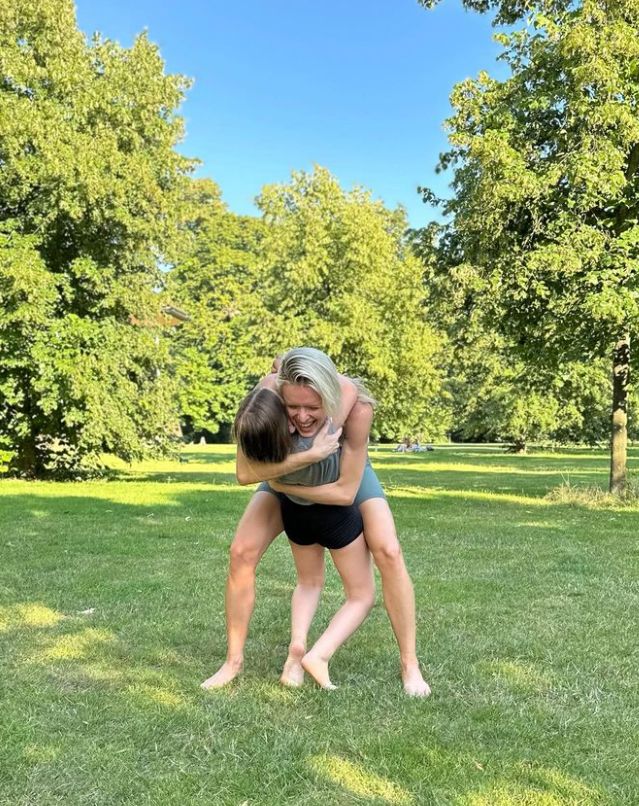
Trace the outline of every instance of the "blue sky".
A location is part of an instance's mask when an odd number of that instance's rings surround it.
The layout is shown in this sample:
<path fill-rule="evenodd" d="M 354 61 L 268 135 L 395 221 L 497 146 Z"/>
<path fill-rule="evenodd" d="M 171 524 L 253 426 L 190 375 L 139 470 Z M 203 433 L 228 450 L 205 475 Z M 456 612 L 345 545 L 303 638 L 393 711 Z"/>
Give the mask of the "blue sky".
<path fill-rule="evenodd" d="M 287 181 L 292 170 L 310 170 L 315 162 L 328 168 L 345 188 L 363 184 L 389 206 L 405 205 L 412 226 L 420 226 L 435 216 L 416 194 L 417 185 L 426 185 L 445 196 L 447 179 L 434 173 L 439 153 L 447 147 L 442 123 L 450 111 L 448 98 L 454 83 L 485 69 L 494 75 L 504 75 L 504 67 L 494 61 L 498 51 L 488 17 L 464 11 L 459 0 L 443 0 L 434 11 L 426 11 L 414 0 L 250 0 L 234 3 L 224 0 L 108 0 L 76 0 L 79 27 L 89 35 L 96 30 L 128 47 L 143 28 L 159 46 L 169 71 L 185 74 L 195 82 L 182 109 L 188 133 L 180 151 L 204 161 L 197 174 L 211 177 L 220 185 L 226 203 L 237 213 L 254 213 L 253 200 L 264 184 Z"/>

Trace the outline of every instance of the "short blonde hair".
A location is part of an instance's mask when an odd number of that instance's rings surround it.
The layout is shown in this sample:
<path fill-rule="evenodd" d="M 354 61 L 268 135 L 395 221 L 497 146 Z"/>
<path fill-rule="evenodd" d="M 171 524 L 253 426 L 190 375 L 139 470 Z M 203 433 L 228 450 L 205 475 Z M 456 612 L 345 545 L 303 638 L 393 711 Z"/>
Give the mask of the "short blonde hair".
<path fill-rule="evenodd" d="M 308 347 L 299 347 L 291 350 L 283 356 L 277 379 L 277 386 L 279 390 L 286 383 L 307 386 L 314 390 L 320 397 L 327 415 L 333 417 L 338 414 L 341 403 L 341 390 L 338 373 L 335 366 L 329 356 L 317 349 Z"/>

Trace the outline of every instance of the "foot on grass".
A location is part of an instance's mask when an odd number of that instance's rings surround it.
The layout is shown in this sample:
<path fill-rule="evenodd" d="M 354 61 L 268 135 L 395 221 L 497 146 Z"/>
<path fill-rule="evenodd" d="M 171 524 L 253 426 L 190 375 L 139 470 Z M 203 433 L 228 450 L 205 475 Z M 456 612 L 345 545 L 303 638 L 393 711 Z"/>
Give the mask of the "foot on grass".
<path fill-rule="evenodd" d="M 229 661 L 227 660 L 214 675 L 210 677 L 201 684 L 201 688 L 206 690 L 220 688 L 228 684 L 233 680 L 241 673 L 243 666 L 243 661 Z"/>
<path fill-rule="evenodd" d="M 301 662 L 305 652 L 305 647 L 300 644 L 290 644 L 289 651 L 280 679 L 281 684 L 290 687 L 300 687 L 304 681 L 304 669 Z"/>
<path fill-rule="evenodd" d="M 408 696 L 417 697 L 428 697 L 431 693 L 430 687 L 423 677 L 418 665 L 416 663 L 402 669 L 402 678 L 404 690 Z"/>
<path fill-rule="evenodd" d="M 304 669 L 317 683 L 322 689 L 333 690 L 338 688 L 331 683 L 328 670 L 328 662 L 309 651 L 302 659 L 301 664 Z"/>

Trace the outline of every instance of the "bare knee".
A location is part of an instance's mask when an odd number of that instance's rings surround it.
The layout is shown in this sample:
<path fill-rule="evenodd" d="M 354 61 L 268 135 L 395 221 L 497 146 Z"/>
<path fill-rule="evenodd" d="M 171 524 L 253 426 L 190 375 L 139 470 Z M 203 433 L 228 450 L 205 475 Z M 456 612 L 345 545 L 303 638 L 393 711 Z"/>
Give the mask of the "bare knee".
<path fill-rule="evenodd" d="M 318 599 L 322 594 L 324 587 L 321 582 L 306 583 L 302 582 L 297 582 L 293 596 L 301 596 L 305 598 Z"/>
<path fill-rule="evenodd" d="M 396 538 L 384 542 L 380 545 L 375 547 L 372 552 L 374 560 L 382 575 L 387 574 L 404 573 L 405 568 L 403 556 L 401 548 Z"/>
<path fill-rule="evenodd" d="M 375 601 L 375 591 L 374 584 L 370 584 L 372 585 L 347 591 L 346 594 L 348 603 L 356 604 L 360 607 L 367 613 L 373 608 Z"/>
<path fill-rule="evenodd" d="M 312 577 L 303 579 L 297 581 L 296 589 L 298 592 L 307 595 L 319 595 L 324 587 L 324 581 L 323 577 Z"/>
<path fill-rule="evenodd" d="M 370 591 L 363 593 L 360 599 L 361 605 L 367 614 L 371 611 L 374 605 L 375 601 L 375 593 L 373 588 L 372 587 Z"/>
<path fill-rule="evenodd" d="M 278 501 L 271 494 L 258 492 L 252 498 L 239 523 L 234 539 L 230 548 L 230 574 L 247 573 L 253 574 L 262 556 L 273 540 L 282 529 L 281 518 Z"/>
<path fill-rule="evenodd" d="M 230 549 L 230 567 L 229 571 L 231 575 L 243 573 L 254 573 L 263 552 L 250 541 L 244 540 L 238 535 L 233 542 Z"/>
<path fill-rule="evenodd" d="M 324 570 L 323 566 L 316 571 L 312 571 L 298 575 L 297 584 L 299 586 L 311 588 L 323 588 L 325 579 L 324 576 Z"/>

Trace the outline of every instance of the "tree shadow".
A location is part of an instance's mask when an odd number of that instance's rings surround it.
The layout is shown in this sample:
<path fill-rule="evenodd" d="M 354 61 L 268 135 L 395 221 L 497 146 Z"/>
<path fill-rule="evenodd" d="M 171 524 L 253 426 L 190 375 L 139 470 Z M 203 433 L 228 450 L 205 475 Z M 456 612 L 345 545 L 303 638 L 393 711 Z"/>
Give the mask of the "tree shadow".
<path fill-rule="evenodd" d="M 369 620 L 335 658 L 334 675 L 343 685 L 331 698 L 309 686 L 299 691 L 280 690 L 276 682 L 286 651 L 293 568 L 287 541 L 280 537 L 266 553 L 258 571 L 257 605 L 247 648 L 247 673 L 237 685 L 220 692 L 201 693 L 198 684 L 220 663 L 225 651 L 223 604 L 228 546 L 250 491 L 217 483 L 221 462 L 181 483 L 158 483 L 158 476 L 74 485 L 12 483 L 1 486 L 0 540 L 0 661 L 7 698 L 3 719 L 13 740 L 7 743 L 7 802 L 50 797 L 80 803 L 78 791 L 96 791 L 101 802 L 198 803 L 203 791 L 211 802 L 297 802 L 309 797 L 335 802 L 475 803 L 544 802 L 614 803 L 614 793 L 631 791 L 622 767 L 637 726 L 628 709 L 635 655 L 631 619 L 636 570 L 637 513 L 594 512 L 543 500 L 537 483 L 520 493 L 500 489 L 501 475 L 485 473 L 486 490 L 474 488 L 471 469 L 445 476 L 457 486 L 429 487 L 425 470 L 405 477 L 388 491 L 417 596 L 420 635 L 435 693 L 427 703 L 405 700 L 398 685 L 396 651 L 380 598 Z M 330 571 L 317 630 L 341 600 L 339 579 Z M 569 721 L 572 742 L 564 741 Z"/>

